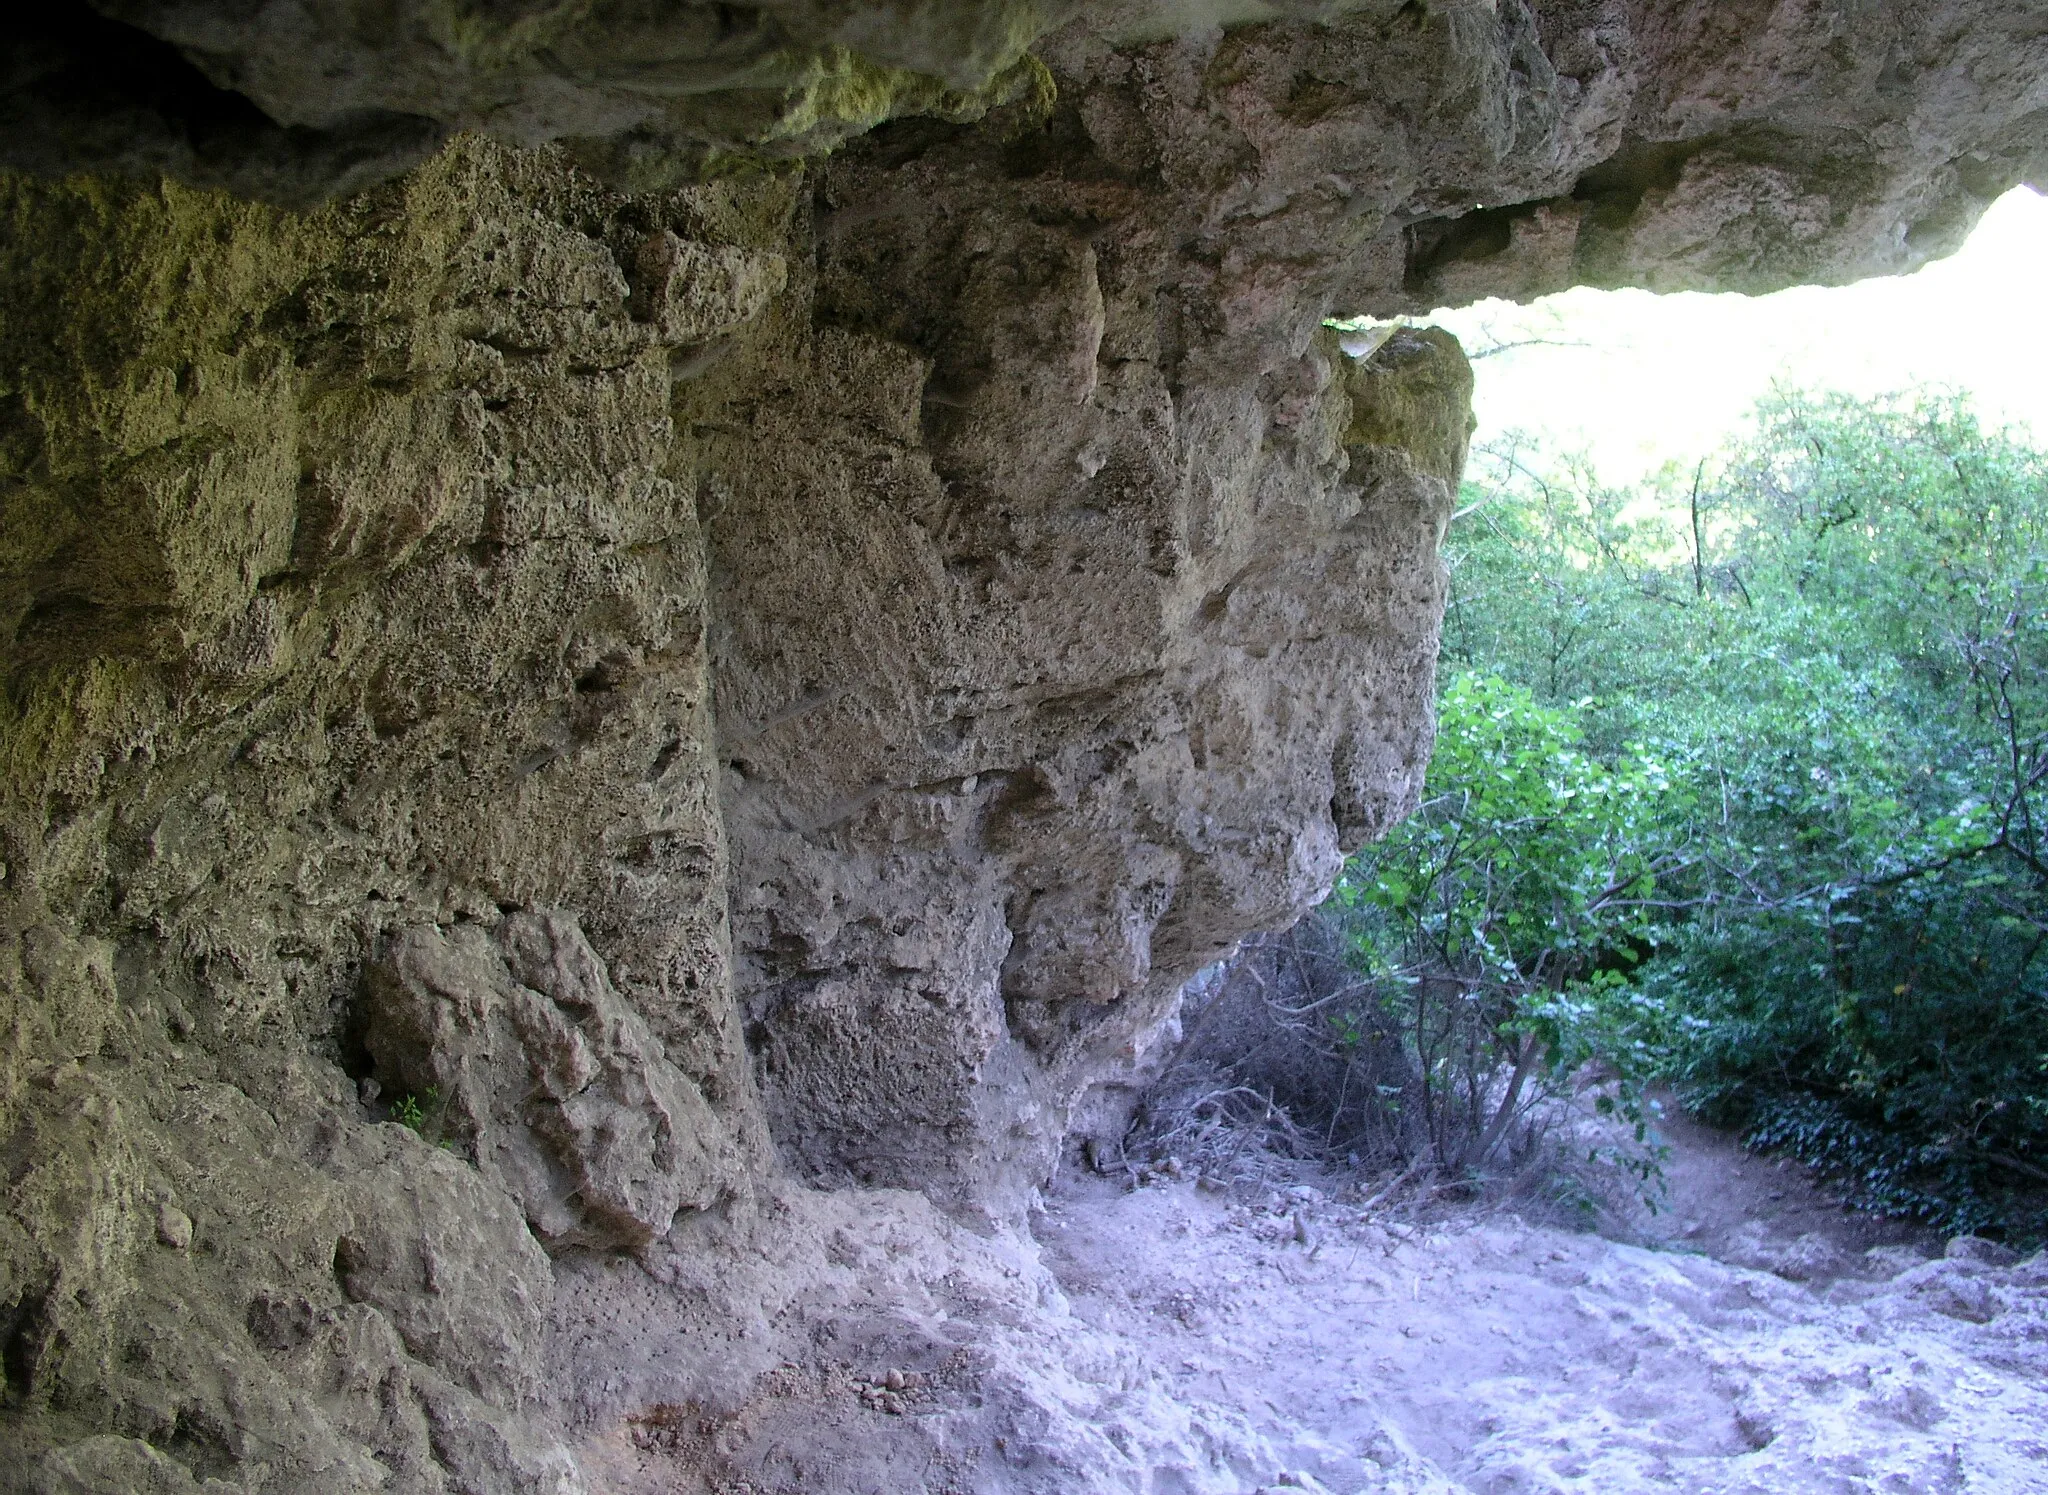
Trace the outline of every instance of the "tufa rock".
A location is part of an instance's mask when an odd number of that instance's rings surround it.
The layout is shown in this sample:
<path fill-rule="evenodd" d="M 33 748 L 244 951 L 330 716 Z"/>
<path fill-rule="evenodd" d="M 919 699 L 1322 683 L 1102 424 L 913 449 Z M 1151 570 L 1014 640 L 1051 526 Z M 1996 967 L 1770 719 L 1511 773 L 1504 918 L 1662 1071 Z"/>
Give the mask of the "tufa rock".
<path fill-rule="evenodd" d="M 733 1403 L 734 1380 L 819 1351 L 811 1296 L 836 1273 L 945 1316 L 946 1261 L 979 1251 L 931 1203 L 1000 1233 L 1050 1167 L 1078 1096 L 1142 1052 L 1188 977 L 1252 930 L 1292 923 L 1355 846 L 1407 813 L 1427 759 L 1446 523 L 1468 428 L 1469 371 L 1449 338 L 1412 331 L 1351 360 L 1322 320 L 1584 283 L 1750 289 L 1906 270 L 1954 246 L 1989 199 L 2048 163 L 2048 43 L 2030 6 L 1831 1 L 1169 4 L 452 5 L 436 0 L 105 0 L 10 18 L 1 92 L 0 321 L 0 1152 L 0 1489 L 571 1492 L 584 1479 L 571 1437 L 638 1406 Z M 206 1228 L 181 1248 L 165 1200 Z"/>
<path fill-rule="evenodd" d="M 173 1205 L 166 1203 L 159 1207 L 156 1226 L 156 1236 L 160 1244 L 180 1251 L 189 1249 L 193 1240 L 193 1223 L 185 1213 Z"/>
<path fill-rule="evenodd" d="M 365 1042 L 389 1088 L 433 1098 L 432 1125 L 522 1206 L 533 1231 L 551 1247 L 636 1247 L 666 1234 L 678 1210 L 707 1208 L 740 1183 L 739 1160 L 699 1092 L 666 1058 L 646 1022 L 623 1003 L 574 920 L 558 914 L 513 914 L 491 934 L 473 925 L 405 931 L 369 971 Z"/>

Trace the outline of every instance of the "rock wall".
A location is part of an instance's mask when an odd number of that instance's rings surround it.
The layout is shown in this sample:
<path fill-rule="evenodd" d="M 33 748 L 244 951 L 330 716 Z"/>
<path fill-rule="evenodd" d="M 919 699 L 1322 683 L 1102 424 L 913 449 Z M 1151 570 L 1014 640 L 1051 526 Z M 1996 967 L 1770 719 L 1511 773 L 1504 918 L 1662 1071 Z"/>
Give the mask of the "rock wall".
<path fill-rule="evenodd" d="M 562 1491 L 604 1486 L 587 1437 L 637 1409 L 719 1396 L 838 1334 L 820 1303 L 877 1238 L 952 1230 L 904 1187 L 999 1235 L 1048 1167 L 1075 1096 L 1164 1016 L 1181 981 L 1248 931 L 1289 921 L 1325 888 L 1343 853 L 1407 811 L 1427 753 L 1441 535 L 1463 454 L 1470 375 L 1440 333 L 1399 334 L 1363 364 L 1344 358 L 1321 319 L 1590 281 L 1748 288 L 1904 269 L 1955 243 L 1984 202 L 2048 163 L 2048 29 L 2023 6 L 1517 4 L 1064 8 L 1054 5 L 673 7 L 212 6 L 188 0 L 25 23 L 0 81 L 1 152 L 25 173 L 0 184 L 0 935 L 0 1422 L 13 1449 L 0 1489 Z"/>
<path fill-rule="evenodd" d="M 395 1487 L 532 1488 L 563 1456 L 537 1451 L 521 1420 L 537 1399 L 552 1280 L 543 1246 L 625 1246 L 745 1190 L 768 1156 L 729 990 L 725 841 L 712 745 L 703 551 L 690 496 L 669 476 L 672 325 L 634 316 L 627 278 L 590 217 L 614 208 L 554 164 L 475 145 L 348 205 L 303 219 L 180 188 L 12 182 L 7 191 L 7 796 L 5 805 L 7 1221 L 0 1264 L 9 1418 L 30 1443 L 107 1432 L 139 1437 L 198 1474 L 331 1490 Z M 742 322 L 761 302 L 743 276 L 693 281 L 699 323 Z M 420 1108 L 421 1131 L 385 1123 L 394 1102 Z M 104 1475 L 105 1488 L 144 1488 L 134 1472 Z"/>

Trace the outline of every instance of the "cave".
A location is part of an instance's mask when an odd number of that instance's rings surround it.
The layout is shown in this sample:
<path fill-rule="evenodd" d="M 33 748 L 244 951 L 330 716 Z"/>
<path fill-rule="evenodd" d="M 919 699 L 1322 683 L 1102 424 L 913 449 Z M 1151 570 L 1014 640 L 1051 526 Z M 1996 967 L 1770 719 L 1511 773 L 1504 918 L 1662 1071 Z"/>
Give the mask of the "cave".
<path fill-rule="evenodd" d="M 1032 1326 L 1055 1309 L 1022 1223 L 1069 1137 L 1170 1019 L 1189 978 L 1322 898 L 1346 855 L 1412 811 L 1430 749 L 1445 532 L 1467 447 L 1472 375 L 1454 338 L 1407 327 L 1356 359 L 1330 324 L 1587 286 L 1760 291 L 1902 273 L 1953 250 L 2002 191 L 2048 184 L 2048 18 L 2014 0 L 1931 7 L 1898 0 L 1224 0 L 642 3 L 638 0 L 100 0 L 10 20 L 0 87 L 0 627 L 6 627 L 0 804 L 1 1489 L 48 1495 L 925 1488 L 980 1492 L 1241 1487 L 1152 1482 L 1156 1451 L 1103 1436 L 1043 1388 L 1060 1374 Z M 842 1425 L 816 1409 L 847 1366 L 882 1366 L 952 1412 Z M 774 1455 L 776 1402 L 818 1421 L 834 1454 Z"/>

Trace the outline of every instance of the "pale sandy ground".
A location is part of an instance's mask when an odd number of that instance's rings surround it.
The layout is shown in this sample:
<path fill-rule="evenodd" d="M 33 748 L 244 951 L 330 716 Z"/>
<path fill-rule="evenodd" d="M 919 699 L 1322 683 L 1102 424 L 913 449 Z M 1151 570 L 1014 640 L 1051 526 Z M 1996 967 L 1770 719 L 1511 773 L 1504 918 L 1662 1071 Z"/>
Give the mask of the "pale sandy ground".
<path fill-rule="evenodd" d="M 1344 1203 L 1340 1180 L 1241 1202 L 1170 1180 L 1140 1188 L 1078 1171 L 1061 1176 L 1027 1238 L 948 1222 L 916 1195 L 795 1193 L 773 1206 L 776 1228 L 712 1271 L 703 1252 L 652 1261 L 642 1294 L 611 1269 L 591 1312 L 611 1316 L 603 1334 L 562 1340 L 559 1373 L 589 1391 L 592 1421 L 582 1452 L 590 1491 L 610 1495 L 1299 1495 L 1625 1495 L 1629 1492 L 2048 1495 L 2048 1258 L 2017 1262 L 1980 1243 L 1945 1243 L 1841 1212 L 1794 1170 L 1747 1157 L 1713 1134 L 1673 1124 L 1669 1210 L 1610 1226 L 1646 1246 L 1530 1222 L 1499 1206 L 1450 1205 L 1408 1220 Z"/>
<path fill-rule="evenodd" d="M 1981 1243 L 1944 1244 L 1905 1228 L 1844 1213 L 1794 1170 L 1749 1157 L 1701 1128 L 1672 1122 L 1667 1212 L 1638 1224 L 1653 1248 L 1535 1225 L 1500 1210 L 1452 1211 L 1414 1229 L 1369 1220 L 1307 1188 L 1249 1211 L 1177 1184 L 1124 1192 L 1100 1180 L 1068 1179 L 1038 1230 L 1076 1314 L 1102 1330 L 1144 1341 L 1186 1397 L 1237 1407 L 1281 1461 L 1265 1487 L 1360 1492 L 1884 1492 L 2048 1493 L 2048 1258 L 2019 1263 Z"/>

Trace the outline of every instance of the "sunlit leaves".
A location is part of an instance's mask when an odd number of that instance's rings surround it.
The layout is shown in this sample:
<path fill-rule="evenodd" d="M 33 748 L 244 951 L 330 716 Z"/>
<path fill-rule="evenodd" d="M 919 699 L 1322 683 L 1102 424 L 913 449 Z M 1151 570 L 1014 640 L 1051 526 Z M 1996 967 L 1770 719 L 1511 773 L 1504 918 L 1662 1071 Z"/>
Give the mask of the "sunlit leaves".
<path fill-rule="evenodd" d="M 1517 441 L 1481 451 L 1446 547 L 1452 572 L 1440 738 L 1421 815 L 1354 863 L 1341 890 L 1360 930 L 1361 961 L 1395 981 L 1432 971 L 1484 1006 L 1500 1034 L 1539 1038 L 1554 1063 L 1597 1057 L 1618 1074 L 1657 1065 L 1697 1103 L 1779 1145 L 1869 1180 L 1866 1198 L 1958 1225 L 2040 1233 L 2037 1195 L 2048 1165 L 2048 795 L 2048 458 L 1945 401 L 1854 402 L 1781 396 L 1761 411 L 1755 438 L 1705 464 L 1620 492 Z"/>
<path fill-rule="evenodd" d="M 1625 974 L 1653 944 L 1660 919 L 1658 872 L 1675 860 L 1670 835 L 1685 802 L 1660 760 L 1638 748 L 1606 764 L 1587 753 L 1573 711 L 1539 705 L 1528 690 L 1493 676 L 1465 673 L 1450 679 L 1440 698 L 1437 742 L 1420 813 L 1347 867 L 1336 894 L 1360 967 L 1377 976 L 1437 1092 L 1489 1091 L 1495 1071 L 1512 1072 L 1505 1097 L 1470 1106 L 1480 1156 L 1504 1129 L 1479 1119 L 1487 1111 L 1504 1120 L 1527 1095 L 1531 1073 L 1562 1079 L 1592 1059 L 1604 1060 L 1620 1082 L 1623 1108 L 1640 1118 L 1640 1085 L 1653 1068 L 1657 1047 L 1647 1039 L 1662 1004 L 1633 990 Z"/>

